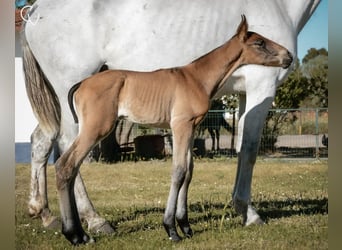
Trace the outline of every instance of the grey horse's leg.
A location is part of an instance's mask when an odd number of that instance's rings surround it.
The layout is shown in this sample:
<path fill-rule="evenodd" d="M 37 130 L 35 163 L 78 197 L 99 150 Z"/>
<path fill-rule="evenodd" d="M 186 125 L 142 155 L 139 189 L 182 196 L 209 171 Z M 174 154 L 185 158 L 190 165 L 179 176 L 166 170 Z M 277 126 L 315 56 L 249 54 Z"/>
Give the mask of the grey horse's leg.
<path fill-rule="evenodd" d="M 185 234 L 192 234 L 187 218 L 187 206 L 185 206 L 187 197 L 187 189 L 191 179 L 191 173 L 189 173 L 189 167 L 190 165 L 192 170 L 192 163 L 189 162 L 189 152 L 191 144 L 193 129 L 191 122 L 178 122 L 180 123 L 174 126 L 171 124 L 173 135 L 173 168 L 172 173 L 170 190 L 164 215 L 163 221 L 164 227 L 170 239 L 174 241 L 179 241 L 182 239 L 178 234 L 175 223 L 176 217 L 177 202 L 180 198 L 182 201 L 178 210 L 178 215 L 177 219 L 180 223 L 180 225 Z M 180 193 L 181 198 L 178 197 Z"/>
<path fill-rule="evenodd" d="M 41 217 L 43 222 L 43 226 L 49 228 L 53 228 L 58 227 L 58 220 L 51 213 L 48 205 L 47 184 L 46 170 L 48 159 L 52 149 L 53 144 L 53 140 L 44 135 L 38 124 L 31 136 L 31 177 L 30 196 L 28 204 L 29 214 L 34 217 Z"/>
<path fill-rule="evenodd" d="M 75 191 L 75 195 L 77 206 L 78 211 L 80 218 L 86 220 L 86 221 L 88 225 L 88 230 L 94 232 L 99 232 L 103 233 L 110 234 L 114 232 L 114 230 L 108 221 L 107 221 L 98 214 L 95 209 L 90 199 L 89 198 L 86 190 L 80 173 L 78 171 L 78 173 L 76 177 L 74 189 Z"/>
<path fill-rule="evenodd" d="M 255 164 L 258 151 L 260 137 L 262 132 L 263 125 L 270 105 L 272 101 L 272 98 L 267 98 L 262 102 L 244 113 L 239 122 L 239 134 L 241 131 L 243 136 L 242 140 L 241 147 L 238 153 L 238 165 L 234 189 L 233 192 L 233 201 L 236 211 L 243 216 L 243 225 L 258 224 L 263 224 L 263 222 L 251 204 L 251 187 L 254 164 Z"/>
<path fill-rule="evenodd" d="M 40 217 L 42 220 L 43 226 L 47 228 L 58 228 L 60 225 L 60 220 L 55 216 L 53 216 L 49 208 L 48 202 L 47 185 L 47 180 L 46 171 L 48 159 L 51 153 L 54 141 L 52 138 L 45 136 L 39 126 L 37 126 L 31 136 L 31 179 L 30 194 L 28 206 L 30 216 L 35 217 Z M 81 177 L 78 173 L 75 183 L 75 196 L 80 217 L 86 221 L 88 225 L 88 230 L 96 232 L 111 233 L 115 231 L 108 222 L 97 213 L 88 196 Z M 58 143 L 61 154 L 64 150 L 65 144 Z"/>

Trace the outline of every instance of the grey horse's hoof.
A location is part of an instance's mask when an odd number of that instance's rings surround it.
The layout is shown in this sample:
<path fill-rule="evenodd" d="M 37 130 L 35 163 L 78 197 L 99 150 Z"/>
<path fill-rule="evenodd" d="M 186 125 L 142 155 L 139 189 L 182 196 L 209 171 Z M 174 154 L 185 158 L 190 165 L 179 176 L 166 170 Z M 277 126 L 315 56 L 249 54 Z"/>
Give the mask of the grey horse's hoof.
<path fill-rule="evenodd" d="M 57 217 L 52 215 L 51 211 L 47 208 L 45 208 L 41 213 L 40 215 L 42 220 L 43 227 L 49 229 L 60 229 L 62 225 L 61 219 Z"/>
<path fill-rule="evenodd" d="M 48 229 L 60 229 L 62 224 L 61 220 L 59 218 L 54 216 L 50 216 L 49 218 L 43 218 L 43 226 Z"/>
<path fill-rule="evenodd" d="M 88 230 L 92 232 L 98 233 L 111 234 L 115 232 L 115 231 L 108 221 L 107 221 L 102 218 L 98 218 L 90 221 L 88 221 Z"/>
<path fill-rule="evenodd" d="M 260 218 L 260 217 L 254 208 L 250 205 L 248 205 L 247 209 L 246 218 L 244 220 L 244 225 L 247 226 L 254 224 L 258 225 L 262 225 L 266 223 Z"/>
<path fill-rule="evenodd" d="M 111 234 L 115 232 L 115 231 L 112 226 L 111 226 L 109 222 L 106 221 L 105 223 L 98 228 L 96 230 L 97 233 Z"/>

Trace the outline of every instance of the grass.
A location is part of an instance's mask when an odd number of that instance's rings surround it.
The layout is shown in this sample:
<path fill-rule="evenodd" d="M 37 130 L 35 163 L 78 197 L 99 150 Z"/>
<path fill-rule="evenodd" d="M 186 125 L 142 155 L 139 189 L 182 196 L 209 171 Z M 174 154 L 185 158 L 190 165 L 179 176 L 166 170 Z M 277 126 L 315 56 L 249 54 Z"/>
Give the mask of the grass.
<path fill-rule="evenodd" d="M 195 234 L 192 239 L 188 239 L 176 244 L 168 240 L 161 223 L 170 184 L 171 161 L 129 162 L 111 165 L 95 164 L 85 164 L 80 168 L 90 196 L 99 213 L 112 223 L 116 230 L 113 235 L 92 234 L 96 240 L 95 244 L 80 246 L 76 249 L 328 249 L 328 166 L 326 161 L 319 162 L 307 161 L 268 161 L 258 160 L 254 172 L 252 188 L 253 204 L 267 223 L 263 226 L 242 227 L 241 217 L 236 214 L 230 204 L 236 169 L 236 160 L 219 159 L 211 160 L 196 160 L 193 179 L 189 193 L 189 217 Z M 74 248 L 64 239 L 59 230 L 49 230 L 42 228 L 40 219 L 31 219 L 27 213 L 27 203 L 29 192 L 30 166 L 21 164 L 16 166 L 16 249 L 67 249 Z M 54 214 L 59 215 L 56 193 L 53 166 L 48 166 L 48 186 L 50 207 Z"/>

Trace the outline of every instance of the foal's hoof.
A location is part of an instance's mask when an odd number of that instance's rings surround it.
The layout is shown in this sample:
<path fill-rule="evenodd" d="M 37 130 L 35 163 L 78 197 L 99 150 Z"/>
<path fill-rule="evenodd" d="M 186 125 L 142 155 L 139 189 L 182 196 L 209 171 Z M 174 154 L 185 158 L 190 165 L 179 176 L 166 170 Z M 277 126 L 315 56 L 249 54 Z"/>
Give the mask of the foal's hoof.
<path fill-rule="evenodd" d="M 178 242 L 182 240 L 182 238 L 176 233 L 170 233 L 169 237 L 169 241 L 170 240 L 174 242 Z"/>
<path fill-rule="evenodd" d="M 180 226 L 182 232 L 186 238 L 192 238 L 194 233 L 193 232 L 189 224 L 188 225 L 188 222 L 186 226 L 180 224 L 179 226 Z"/>
<path fill-rule="evenodd" d="M 94 243 L 95 242 L 93 238 L 89 237 L 87 234 L 83 233 L 69 233 L 63 232 L 64 235 L 70 243 L 74 245 L 78 245 L 90 243 Z"/>
<path fill-rule="evenodd" d="M 192 238 L 194 234 L 191 228 L 187 228 L 189 229 L 187 231 L 183 231 L 184 234 L 186 238 Z"/>
<path fill-rule="evenodd" d="M 168 235 L 170 240 L 174 242 L 178 242 L 182 240 L 182 239 L 178 234 L 176 228 L 171 228 L 164 224 L 164 227 Z"/>

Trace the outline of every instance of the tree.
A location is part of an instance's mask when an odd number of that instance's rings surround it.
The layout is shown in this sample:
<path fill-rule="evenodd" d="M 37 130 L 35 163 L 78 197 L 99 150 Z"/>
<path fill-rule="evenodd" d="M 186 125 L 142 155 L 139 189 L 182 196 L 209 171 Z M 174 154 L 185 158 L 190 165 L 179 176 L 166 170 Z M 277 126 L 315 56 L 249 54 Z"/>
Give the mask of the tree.
<path fill-rule="evenodd" d="M 321 107 L 328 107 L 328 52 L 323 48 L 318 50 L 314 49 L 310 49 L 307 54 L 303 59 L 303 64 L 301 68 L 303 75 L 307 78 L 309 83 L 307 89 L 308 95 L 306 99 L 302 102 L 302 106 Z"/>
<path fill-rule="evenodd" d="M 275 98 L 275 103 L 278 108 L 282 108 L 286 109 L 293 108 L 299 108 L 302 100 L 304 100 L 308 95 L 307 90 L 309 86 L 309 81 L 304 75 L 301 69 L 300 64 L 298 58 L 295 64 L 294 69 L 287 78 L 284 82 L 277 90 Z"/>
<path fill-rule="evenodd" d="M 277 108 L 290 109 L 296 109 L 302 107 L 328 107 L 328 80 L 327 76 L 328 64 L 328 53 L 326 49 L 318 49 L 311 48 L 302 60 L 303 64 L 301 66 L 298 58 L 294 65 L 294 70 L 277 90 L 275 98 L 275 103 Z M 297 118 L 295 111 L 285 111 L 279 112 L 270 113 L 267 118 L 266 121 L 267 126 L 265 126 L 261 143 L 261 149 L 268 150 L 273 148 L 273 142 L 277 137 L 282 126 L 285 124 L 293 123 Z"/>
<path fill-rule="evenodd" d="M 277 108 L 287 109 L 296 109 L 300 108 L 302 101 L 307 98 L 309 93 L 307 90 L 309 87 L 309 82 L 302 72 L 299 60 L 297 59 L 295 63 L 293 72 L 290 73 L 288 77 L 284 82 L 277 90 L 275 98 L 275 103 Z M 281 126 L 285 123 L 292 123 L 297 120 L 296 112 L 294 111 L 284 111 L 280 112 L 270 113 L 269 114 L 266 120 L 266 124 L 267 124 L 265 133 L 272 135 L 273 137 L 277 137 L 279 133 Z"/>
<path fill-rule="evenodd" d="M 311 48 L 302 60 L 303 64 L 301 66 L 298 59 L 295 63 L 294 70 L 277 90 L 275 100 L 276 106 L 279 108 L 288 108 L 311 107 L 328 107 L 328 51 L 324 48 L 319 49 Z"/>
<path fill-rule="evenodd" d="M 307 53 L 302 60 L 303 65 L 304 64 L 311 60 L 320 55 L 327 56 L 328 56 L 328 51 L 324 48 L 318 49 L 318 50 L 314 48 L 312 48 L 308 50 Z"/>

